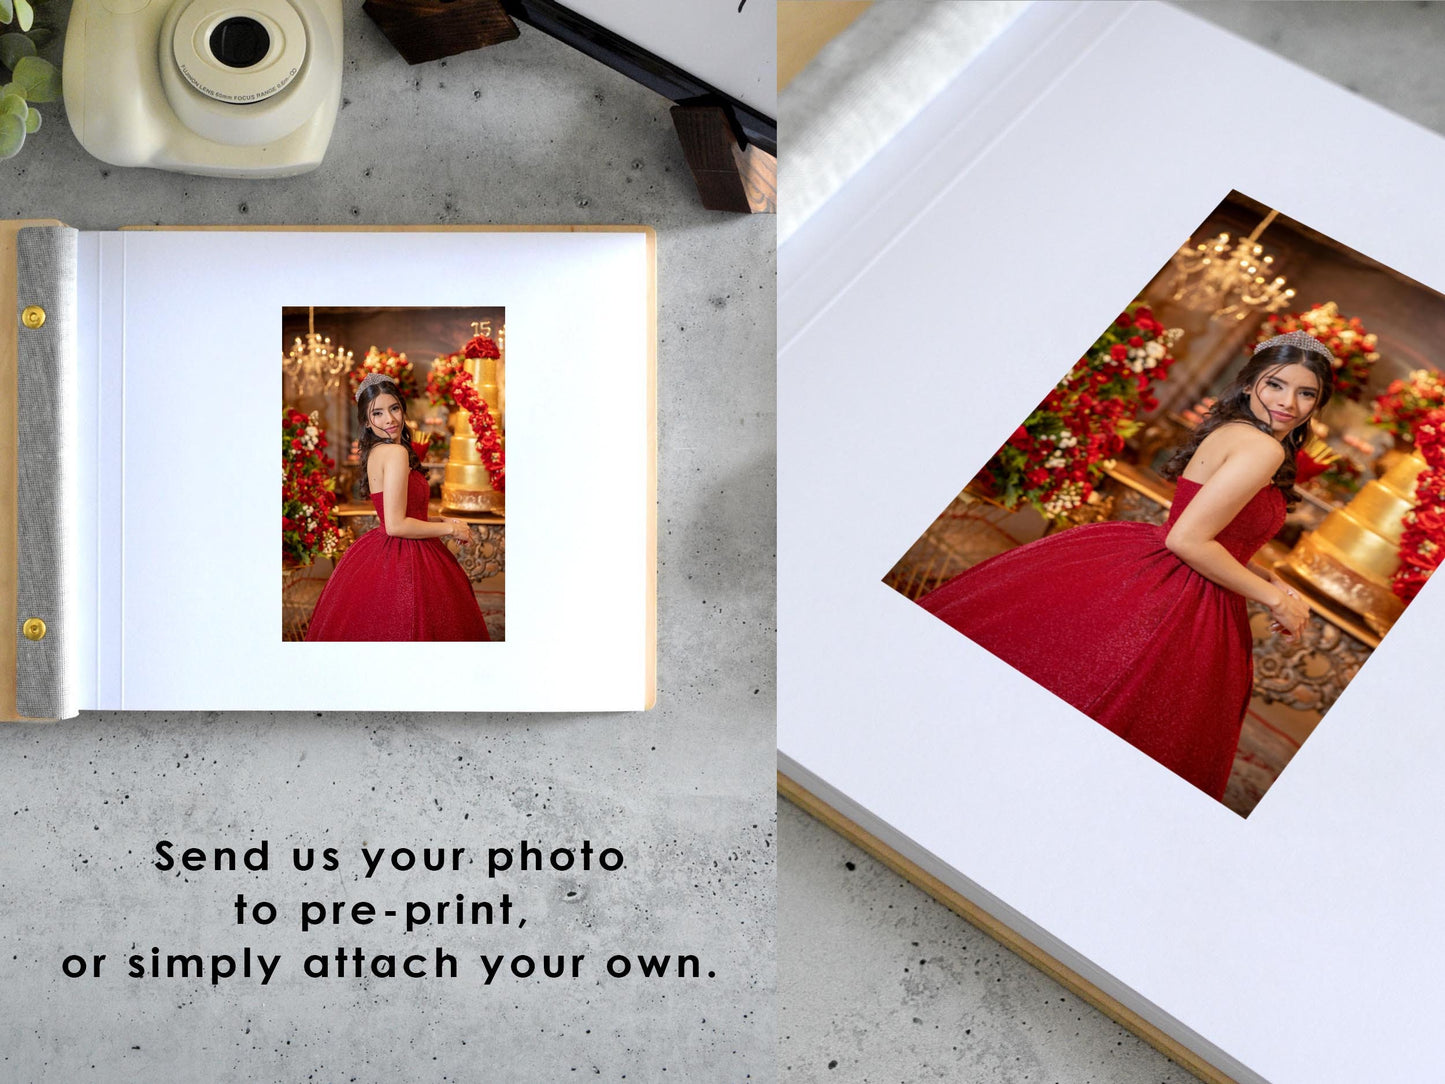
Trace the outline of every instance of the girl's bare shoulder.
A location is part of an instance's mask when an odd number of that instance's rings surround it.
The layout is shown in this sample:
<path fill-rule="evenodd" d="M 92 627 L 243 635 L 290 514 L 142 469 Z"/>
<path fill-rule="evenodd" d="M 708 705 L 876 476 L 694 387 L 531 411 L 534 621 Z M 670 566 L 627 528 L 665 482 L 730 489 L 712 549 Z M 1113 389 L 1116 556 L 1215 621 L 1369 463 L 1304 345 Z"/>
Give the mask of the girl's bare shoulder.
<path fill-rule="evenodd" d="M 406 450 L 400 444 L 379 443 L 372 447 L 370 455 L 373 460 L 383 464 L 406 460 L 407 456 Z"/>
<path fill-rule="evenodd" d="M 401 446 L 392 444 L 376 444 L 370 451 L 367 464 L 367 480 L 369 489 L 374 493 L 380 492 L 386 479 L 398 471 L 407 468 L 407 459 L 406 452 Z"/>
<path fill-rule="evenodd" d="M 1227 422 L 1204 438 L 1199 447 L 1199 452 L 1208 449 L 1222 455 L 1240 454 L 1263 460 L 1274 460 L 1276 465 L 1283 460 L 1285 454 L 1283 446 L 1278 439 L 1246 422 Z"/>
<path fill-rule="evenodd" d="M 1285 450 L 1279 440 L 1245 422 L 1227 422 L 1207 435 L 1196 449 L 1182 475 L 1189 480 L 1203 483 L 1227 460 L 1237 461 L 1262 473 L 1267 477 L 1272 476 L 1284 460 Z"/>

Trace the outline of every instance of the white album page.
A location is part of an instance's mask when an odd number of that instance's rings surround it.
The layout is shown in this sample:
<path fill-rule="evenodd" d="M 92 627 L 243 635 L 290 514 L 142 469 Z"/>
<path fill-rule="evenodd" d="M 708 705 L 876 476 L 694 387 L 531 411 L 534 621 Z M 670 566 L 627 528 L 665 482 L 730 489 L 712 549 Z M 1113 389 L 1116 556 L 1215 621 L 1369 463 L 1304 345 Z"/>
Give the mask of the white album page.
<path fill-rule="evenodd" d="M 87 521 L 94 533 L 94 676 L 82 707 L 163 709 L 632 710 L 649 706 L 653 681 L 655 445 L 652 235 L 642 228 L 575 232 L 559 230 L 304 232 L 131 231 L 81 234 L 82 295 L 95 305 L 82 319 L 81 382 L 96 389 L 82 407 L 93 419 Z M 507 382 L 506 635 L 504 643 L 282 643 L 277 543 L 283 306 L 474 306 L 506 309 Z"/>

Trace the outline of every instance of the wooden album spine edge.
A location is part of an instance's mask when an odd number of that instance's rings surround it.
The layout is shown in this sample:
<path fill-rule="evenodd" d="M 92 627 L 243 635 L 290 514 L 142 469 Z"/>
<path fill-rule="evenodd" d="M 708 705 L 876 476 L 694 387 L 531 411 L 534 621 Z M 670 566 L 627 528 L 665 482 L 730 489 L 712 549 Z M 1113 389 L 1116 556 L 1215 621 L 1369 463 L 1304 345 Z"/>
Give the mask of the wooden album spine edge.
<path fill-rule="evenodd" d="M 895 850 L 779 770 L 777 774 L 777 793 L 969 922 L 991 938 L 1112 1019 L 1207 1084 L 1239 1084 L 1235 1080 L 998 919 Z"/>
<path fill-rule="evenodd" d="M 0 446 L 7 450 L 10 472 L 0 486 L 0 618 L 13 633 L 0 639 L 0 722 L 53 722 L 57 720 L 22 716 L 17 709 L 17 646 L 15 635 L 18 625 L 18 479 L 14 472 L 18 459 L 18 355 L 19 309 L 17 269 L 17 237 L 21 229 L 33 226 L 62 226 L 58 219 L 0 221 L 0 293 L 4 324 L 0 331 L 0 403 Z"/>

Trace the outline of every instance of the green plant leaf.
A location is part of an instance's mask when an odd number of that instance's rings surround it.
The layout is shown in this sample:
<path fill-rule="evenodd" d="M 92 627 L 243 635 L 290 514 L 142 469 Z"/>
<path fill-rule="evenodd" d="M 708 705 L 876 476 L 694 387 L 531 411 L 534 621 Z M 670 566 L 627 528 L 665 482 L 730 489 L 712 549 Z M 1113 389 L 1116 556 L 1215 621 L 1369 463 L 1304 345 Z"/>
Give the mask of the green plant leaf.
<path fill-rule="evenodd" d="M 37 24 L 30 30 L 28 37 L 37 48 L 43 48 L 53 40 L 55 36 L 55 32 L 53 28 Z"/>
<path fill-rule="evenodd" d="M 57 100 L 61 95 L 61 79 L 59 70 L 48 61 L 37 56 L 30 56 L 19 59 L 13 71 L 14 82 L 20 85 L 26 98 L 33 102 L 45 102 Z"/>
<path fill-rule="evenodd" d="M 0 0 L 0 23 L 7 24 L 11 23 L 14 17 L 14 10 L 12 0 Z"/>
<path fill-rule="evenodd" d="M 0 115 L 14 115 L 24 120 L 30 108 L 24 98 L 18 94 L 11 93 L 0 97 Z"/>
<path fill-rule="evenodd" d="M 41 123 L 41 115 L 37 109 L 29 108 L 25 121 L 25 129 L 28 134 L 32 134 L 39 130 Z"/>
<path fill-rule="evenodd" d="M 23 145 L 26 136 L 25 125 L 22 119 L 11 114 L 0 115 L 0 159 L 10 158 L 17 154 Z"/>
<path fill-rule="evenodd" d="M 33 25 L 34 15 L 34 10 L 28 0 L 12 0 L 17 24 L 21 31 L 29 31 Z"/>
<path fill-rule="evenodd" d="M 36 45 L 26 34 L 12 32 L 0 36 L 0 64 L 9 69 L 13 69 L 18 60 L 25 56 L 32 56 L 36 54 Z"/>

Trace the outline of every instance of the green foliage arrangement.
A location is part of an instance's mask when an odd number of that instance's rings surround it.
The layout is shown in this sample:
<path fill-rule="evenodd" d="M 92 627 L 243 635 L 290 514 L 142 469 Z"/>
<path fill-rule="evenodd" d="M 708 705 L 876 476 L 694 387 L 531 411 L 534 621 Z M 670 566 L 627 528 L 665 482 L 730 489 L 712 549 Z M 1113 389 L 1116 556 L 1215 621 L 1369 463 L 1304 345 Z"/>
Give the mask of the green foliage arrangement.
<path fill-rule="evenodd" d="M 36 6 L 44 5 L 44 0 L 0 0 L 0 27 L 11 28 L 0 34 L 0 65 L 11 74 L 0 90 L 0 159 L 13 157 L 19 152 L 27 136 L 39 130 L 42 115 L 32 103 L 53 102 L 61 97 L 61 73 L 54 64 L 38 55 L 39 50 L 55 38 L 53 27 L 36 22 Z"/>

